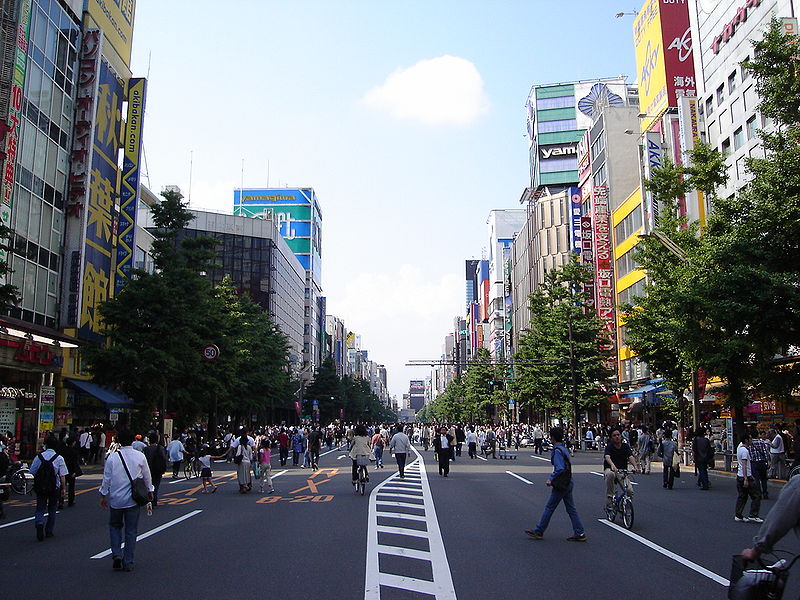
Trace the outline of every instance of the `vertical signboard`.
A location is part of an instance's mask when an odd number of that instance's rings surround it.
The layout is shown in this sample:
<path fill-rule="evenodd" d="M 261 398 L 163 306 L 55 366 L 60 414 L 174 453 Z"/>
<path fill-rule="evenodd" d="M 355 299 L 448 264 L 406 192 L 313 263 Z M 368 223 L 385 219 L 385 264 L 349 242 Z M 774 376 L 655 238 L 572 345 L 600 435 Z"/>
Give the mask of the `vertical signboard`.
<path fill-rule="evenodd" d="M 135 0 L 86 0 L 85 9 L 104 32 L 110 43 L 127 67 L 130 65 L 135 7 Z"/>
<path fill-rule="evenodd" d="M 140 177 L 140 161 L 142 138 L 142 131 L 146 93 L 146 78 L 134 78 L 129 80 L 127 101 L 128 101 L 126 128 L 124 143 L 124 155 L 120 194 L 119 231 L 117 246 L 115 285 L 115 292 L 120 291 L 129 280 L 135 251 L 135 229 Z"/>
<path fill-rule="evenodd" d="M 574 187 L 569 187 L 568 191 L 570 199 L 571 241 L 572 239 L 571 247 L 573 252 L 580 254 L 581 250 L 581 231 L 582 203 L 582 196 L 580 188 Z"/>
<path fill-rule="evenodd" d="M 124 90 L 123 85 L 105 62 L 100 61 L 99 80 L 87 209 L 81 295 L 81 307 L 78 334 L 87 339 L 97 339 L 102 327 L 98 306 L 113 295 L 112 255 L 114 248 L 118 167 L 117 163 L 122 104 Z"/>
<path fill-rule="evenodd" d="M 681 156 L 681 162 L 687 166 L 690 162 L 688 153 L 694 149 L 696 142 L 700 139 L 699 104 L 697 98 L 683 97 L 678 104 L 678 114 Z M 704 194 L 699 190 L 686 193 L 686 216 L 689 222 L 700 221 L 701 228 L 705 224 L 706 210 Z"/>
<path fill-rule="evenodd" d="M 594 260 L 593 237 L 592 217 L 587 215 L 580 218 L 581 232 L 581 263 L 589 268 L 594 272 Z M 596 307 L 595 302 L 595 282 L 593 278 L 584 285 L 584 290 L 587 294 L 586 307 L 587 311 L 595 311 Z"/>
<path fill-rule="evenodd" d="M 659 132 L 649 131 L 644 134 L 642 139 L 643 145 L 643 171 L 644 179 L 649 180 L 652 176 L 654 170 L 661 167 L 664 161 L 664 147 L 661 141 L 661 136 Z M 652 231 L 656 225 L 659 214 L 659 208 L 658 203 L 651 192 L 642 186 L 644 193 L 644 213 L 645 219 L 644 226 L 644 230 L 647 234 Z"/>
<path fill-rule="evenodd" d="M 596 186 L 593 190 L 594 249 L 596 272 L 596 293 L 597 313 L 603 326 L 601 334 L 605 341 L 603 345 L 605 350 L 615 351 L 616 345 L 616 330 L 612 254 L 612 245 L 610 227 L 610 216 L 607 186 Z M 611 357 L 606 366 L 616 371 L 616 359 Z"/>
<path fill-rule="evenodd" d="M 15 173 L 22 109 L 23 94 L 26 75 L 27 55 L 30 27 L 31 0 L 21 0 L 19 10 L 19 15 L 15 43 L 13 70 L 10 95 L 8 118 L 6 123 L 0 122 L 0 146 L 4 153 L 4 162 L 0 162 L 3 168 L 2 179 L 2 201 L 0 205 L 0 223 L 10 228 L 13 203 L 13 193 L 15 178 Z M 0 248 L 0 260 L 6 260 L 6 251 Z M 0 279 L 0 283 L 5 282 Z"/>
<path fill-rule="evenodd" d="M 39 411 L 39 437 L 44 438 L 44 432 L 52 431 L 54 427 L 55 411 L 55 387 L 51 386 L 42 386 L 40 394 Z"/>

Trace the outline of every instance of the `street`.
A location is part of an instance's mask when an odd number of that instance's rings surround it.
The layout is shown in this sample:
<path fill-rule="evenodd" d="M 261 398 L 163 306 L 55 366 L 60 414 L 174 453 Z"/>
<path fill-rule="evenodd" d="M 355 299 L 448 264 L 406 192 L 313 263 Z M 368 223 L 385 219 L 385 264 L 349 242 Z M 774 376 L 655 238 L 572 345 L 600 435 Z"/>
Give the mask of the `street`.
<path fill-rule="evenodd" d="M 662 489 L 659 463 L 651 475 L 635 475 L 635 522 L 631 533 L 603 519 L 604 488 L 600 452 L 580 452 L 573 458 L 574 496 L 589 542 L 567 543 L 572 530 L 563 507 L 557 510 L 543 540 L 532 540 L 522 532 L 536 525 L 549 493 L 544 483 L 551 470 L 547 454 L 537 458 L 530 449 L 519 448 L 517 460 L 469 459 L 466 452 L 452 464 L 449 478 L 439 477 L 433 452 L 419 452 L 425 465 L 410 455 L 405 480 L 398 477 L 394 460 L 387 455 L 386 469 L 371 468 L 366 497 L 355 494 L 350 481 L 350 459 L 338 450 L 323 453 L 318 471 L 281 466 L 273 457 L 274 494 L 239 494 L 231 464 L 215 463 L 218 493 L 203 495 L 200 479 L 162 481 L 160 506 L 150 518 L 142 511 L 133 573 L 112 572 L 106 514 L 98 505 L 97 489 L 101 476 L 97 467 L 79 479 L 76 506 L 59 511 L 54 538 L 37 542 L 32 521 L 34 499 L 13 496 L 0 527 L 3 546 L 6 598 L 139 598 L 145 591 L 149 598 L 250 598 L 256 595 L 291 598 L 318 596 L 352 599 L 457 598 L 528 598 L 545 592 L 556 598 L 588 597 L 598 600 L 643 593 L 653 598 L 682 597 L 724 598 L 732 555 L 749 545 L 758 525 L 734 522 L 735 480 L 730 474 L 713 474 L 711 491 L 698 490 L 691 470 L 685 470 L 672 491 Z M 791 534 L 778 547 L 797 553 L 798 542 Z M 761 516 L 765 516 L 775 500 L 763 501 Z M 776 498 L 780 487 L 774 484 L 770 496 Z"/>

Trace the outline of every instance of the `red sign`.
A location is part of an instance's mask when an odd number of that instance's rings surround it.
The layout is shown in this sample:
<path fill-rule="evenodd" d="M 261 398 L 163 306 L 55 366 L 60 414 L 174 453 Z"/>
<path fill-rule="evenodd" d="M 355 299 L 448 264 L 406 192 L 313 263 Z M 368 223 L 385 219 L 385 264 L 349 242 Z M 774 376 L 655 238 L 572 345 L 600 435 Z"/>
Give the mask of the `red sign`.
<path fill-rule="evenodd" d="M 582 216 L 580 221 L 581 225 L 581 250 L 580 259 L 582 264 L 587 266 L 594 270 L 594 259 L 592 221 L 591 216 Z M 584 290 L 587 294 L 587 311 L 595 311 L 595 282 L 593 280 L 584 284 Z"/>
<path fill-rule="evenodd" d="M 719 34 L 713 40 L 711 48 L 714 54 L 718 54 L 722 44 L 728 42 L 733 36 L 739 24 L 744 23 L 748 17 L 748 9 L 753 9 L 759 7 L 762 0 L 747 0 L 742 6 L 738 8 L 735 15 L 732 20 L 727 23 Z"/>
<path fill-rule="evenodd" d="M 49 347 L 27 340 L 13 341 L 15 340 L 0 339 L 0 346 L 4 346 L 17 349 L 14 355 L 14 360 L 40 365 L 51 366 L 61 366 L 63 363 L 62 357 L 55 355 Z"/>
<path fill-rule="evenodd" d="M 677 106 L 677 98 L 684 96 L 696 96 L 696 85 L 688 3 L 669 2 L 661 0 L 660 13 L 668 97 L 669 106 Z"/>
<path fill-rule="evenodd" d="M 604 186 L 598 186 L 593 188 L 593 211 L 596 297 L 597 312 L 603 327 L 601 335 L 605 341 L 603 345 L 605 350 L 616 351 L 616 329 L 612 256 L 613 252 L 611 239 L 610 216 L 608 197 L 608 189 Z M 615 369 L 616 359 L 611 357 L 606 365 L 610 368 Z"/>

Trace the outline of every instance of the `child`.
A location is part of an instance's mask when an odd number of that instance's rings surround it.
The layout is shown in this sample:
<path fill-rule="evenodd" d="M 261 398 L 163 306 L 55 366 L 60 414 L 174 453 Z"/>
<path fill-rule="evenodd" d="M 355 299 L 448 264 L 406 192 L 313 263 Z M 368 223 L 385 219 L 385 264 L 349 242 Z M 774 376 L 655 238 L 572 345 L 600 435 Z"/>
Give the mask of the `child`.
<path fill-rule="evenodd" d="M 217 490 L 217 486 L 211 481 L 213 474 L 212 475 L 211 462 L 213 460 L 225 458 L 227 451 L 221 455 L 212 457 L 210 454 L 210 447 L 205 443 L 200 450 L 198 460 L 201 466 L 201 475 L 203 486 L 203 493 L 208 493 L 208 485 L 212 488 L 210 493 L 215 493 Z"/>
<path fill-rule="evenodd" d="M 264 436 L 261 441 L 260 447 L 258 453 L 258 462 L 261 468 L 260 473 L 260 492 L 264 493 L 264 486 L 265 480 L 269 487 L 269 493 L 273 493 L 274 489 L 271 477 L 271 462 L 270 441 L 268 436 Z"/>

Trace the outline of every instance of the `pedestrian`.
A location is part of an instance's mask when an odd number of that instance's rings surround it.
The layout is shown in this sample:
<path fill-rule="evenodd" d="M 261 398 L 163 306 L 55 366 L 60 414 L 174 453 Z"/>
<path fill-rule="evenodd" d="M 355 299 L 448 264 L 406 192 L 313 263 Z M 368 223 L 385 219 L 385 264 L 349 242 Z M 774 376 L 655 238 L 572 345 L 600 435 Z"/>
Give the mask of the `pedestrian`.
<path fill-rule="evenodd" d="M 542 428 L 537 424 L 536 424 L 533 431 L 534 446 L 534 450 L 535 454 L 541 455 L 543 452 L 543 448 L 544 434 Z"/>
<path fill-rule="evenodd" d="M 455 429 L 455 442 L 456 444 L 455 455 L 459 457 L 462 455 L 462 444 L 466 441 L 466 437 L 464 429 L 459 423 Z"/>
<path fill-rule="evenodd" d="M 439 434 L 434 437 L 433 442 L 435 452 L 437 457 L 440 476 L 448 477 L 450 468 L 449 463 L 451 459 L 453 450 L 454 438 L 448 431 L 446 427 L 442 426 L 439 431 Z"/>
<path fill-rule="evenodd" d="M 737 460 L 738 464 L 737 477 L 737 490 L 738 494 L 735 509 L 735 522 L 749 522 L 762 523 L 763 519 L 759 517 L 761 498 L 760 488 L 752 474 L 751 456 L 749 450 L 751 442 L 751 433 L 745 432 L 737 448 Z M 749 517 L 744 517 L 744 510 L 748 497 L 751 501 Z"/>
<path fill-rule="evenodd" d="M 76 437 L 68 437 L 61 445 L 59 452 L 64 459 L 68 472 L 66 479 L 66 492 L 67 506 L 72 507 L 75 503 L 75 490 L 76 478 L 83 474 L 80 465 L 80 457 L 79 450 L 77 446 L 78 441 Z M 64 494 L 59 498 L 59 503 L 58 510 L 64 509 Z"/>
<path fill-rule="evenodd" d="M 383 468 L 383 454 L 385 443 L 385 439 L 381 431 L 377 431 L 372 437 L 371 442 L 376 462 L 376 468 Z"/>
<path fill-rule="evenodd" d="M 572 479 L 570 454 L 563 443 L 564 437 L 564 430 L 560 427 L 553 427 L 550 431 L 550 438 L 553 445 L 551 460 L 553 471 L 546 484 L 551 490 L 550 496 L 546 504 L 539 523 L 533 530 L 525 530 L 526 534 L 535 539 L 541 540 L 553 514 L 559 503 L 563 500 L 566 511 L 571 521 L 573 529 L 573 535 L 567 538 L 568 541 L 585 542 L 587 539 L 584 528 L 578 514 L 572 495 L 574 484 Z"/>
<path fill-rule="evenodd" d="M 665 428 L 664 437 L 661 442 L 658 449 L 658 456 L 662 458 L 663 464 L 663 487 L 667 489 L 673 489 L 675 475 L 675 471 L 673 467 L 673 462 L 677 446 L 671 435 L 671 431 Z"/>
<path fill-rule="evenodd" d="M 784 442 L 783 438 L 778 431 L 772 429 L 768 432 L 771 439 L 770 446 L 770 463 L 769 478 L 785 479 L 786 461 L 786 456 Z"/>
<path fill-rule="evenodd" d="M 411 442 L 398 423 L 397 426 L 397 431 L 392 437 L 389 443 L 390 452 L 394 454 L 398 467 L 400 479 L 404 479 L 404 472 L 407 456 L 411 449 Z"/>
<path fill-rule="evenodd" d="M 186 454 L 186 450 L 182 441 L 176 436 L 168 445 L 166 449 L 169 459 L 172 464 L 172 479 L 177 479 L 181 464 L 184 459 L 184 455 Z"/>
<path fill-rule="evenodd" d="M 638 439 L 638 448 L 640 465 L 642 474 L 650 474 L 651 468 L 651 462 L 654 444 L 648 427 L 644 426 L 642 435 Z M 591 433 L 590 429 L 587 433 Z"/>
<path fill-rule="evenodd" d="M 300 466 L 299 459 L 304 452 L 305 442 L 305 438 L 299 429 L 295 429 L 291 439 L 293 466 Z"/>
<path fill-rule="evenodd" d="M 487 430 L 486 437 L 487 450 L 485 454 L 488 459 L 488 453 L 491 452 L 493 459 L 496 459 L 496 449 L 497 441 L 496 434 L 493 428 L 489 427 Z"/>
<path fill-rule="evenodd" d="M 429 448 L 430 442 L 430 432 L 428 426 L 423 426 L 421 434 L 423 447 L 426 452 Z"/>
<path fill-rule="evenodd" d="M 307 453 L 309 457 L 309 466 L 314 470 L 318 469 L 319 458 L 323 441 L 323 435 L 318 426 L 312 428 L 311 432 L 308 434 L 307 443 Z"/>
<path fill-rule="evenodd" d="M 239 491 L 243 494 L 251 491 L 252 487 L 251 465 L 253 456 L 253 449 L 250 444 L 245 431 L 240 438 L 234 459 L 234 462 L 238 464 L 237 477 L 239 487 Z"/>
<path fill-rule="evenodd" d="M 117 452 L 109 456 L 104 468 L 103 478 L 100 488 L 100 507 L 109 509 L 109 531 L 112 556 L 112 566 L 114 570 L 132 571 L 134 567 L 134 555 L 138 531 L 138 525 L 141 508 L 133 498 L 133 481 L 142 478 L 152 500 L 153 484 L 146 456 L 131 447 L 134 437 L 130 431 L 122 430 L 117 434 L 121 447 Z M 123 527 L 124 527 L 124 551 L 122 547 Z"/>
<path fill-rule="evenodd" d="M 198 461 L 201 467 L 201 472 L 200 474 L 203 486 L 202 493 L 208 493 L 208 487 L 212 488 L 210 493 L 214 493 L 217 491 L 217 487 L 212 480 L 213 474 L 211 464 L 212 466 L 212 459 L 221 459 L 225 458 L 227 454 L 227 450 L 220 455 L 216 456 L 211 455 L 209 444 L 203 444 L 199 452 Z"/>
<path fill-rule="evenodd" d="M 66 488 L 66 477 L 69 472 L 63 457 L 57 454 L 58 440 L 52 435 L 48 435 L 43 442 L 44 450 L 34 458 L 30 467 L 30 472 L 34 477 L 33 487 L 36 495 L 36 506 L 34 519 L 37 539 L 41 541 L 46 537 L 53 537 L 54 533 L 55 517 L 59 500 L 63 498 Z M 46 511 L 48 515 L 45 523 L 44 515 Z"/>
<path fill-rule="evenodd" d="M 285 466 L 288 459 L 288 455 L 290 439 L 285 429 L 286 428 L 281 428 L 280 432 L 278 435 L 278 440 L 280 463 L 281 466 Z"/>
<path fill-rule="evenodd" d="M 151 432 L 148 436 L 149 445 L 145 448 L 143 452 L 146 458 L 151 474 L 151 478 L 153 486 L 153 492 L 152 505 L 155 509 L 158 505 L 159 489 L 162 478 L 167 469 L 167 450 L 159 441 L 159 435 L 155 432 Z"/>
<path fill-rule="evenodd" d="M 258 460 L 261 468 L 260 491 L 262 494 L 264 491 L 264 485 L 266 481 L 269 488 L 269 493 L 274 493 L 274 488 L 271 476 L 271 455 L 270 442 L 268 437 L 263 437 L 260 446 L 258 453 Z"/>
<path fill-rule="evenodd" d="M 751 466 L 752 473 L 761 492 L 762 499 L 769 499 L 768 490 L 768 475 L 770 456 L 770 443 L 768 439 L 768 433 L 765 429 L 759 432 L 754 428 L 751 431 L 752 440 L 749 449 L 752 463 Z"/>
<path fill-rule="evenodd" d="M 471 459 L 475 459 L 477 455 L 477 449 L 478 437 L 472 428 L 468 428 L 465 438 L 468 446 L 468 454 Z"/>
<path fill-rule="evenodd" d="M 136 451 L 144 452 L 144 450 L 147 446 L 143 439 L 143 437 L 140 433 L 135 436 L 134 443 L 133 441 L 132 446 Z"/>
<path fill-rule="evenodd" d="M 86 465 L 89 464 L 90 458 L 90 452 L 92 440 L 92 435 L 89 428 L 85 428 L 79 436 L 78 446 L 79 446 L 82 464 Z"/>
<path fill-rule="evenodd" d="M 698 472 L 698 479 L 697 484 L 703 490 L 708 490 L 710 486 L 709 482 L 708 471 L 710 465 L 713 464 L 714 456 L 714 450 L 710 442 L 705 436 L 706 433 L 705 428 L 701 427 L 693 441 L 692 446 L 693 460 Z"/>

